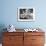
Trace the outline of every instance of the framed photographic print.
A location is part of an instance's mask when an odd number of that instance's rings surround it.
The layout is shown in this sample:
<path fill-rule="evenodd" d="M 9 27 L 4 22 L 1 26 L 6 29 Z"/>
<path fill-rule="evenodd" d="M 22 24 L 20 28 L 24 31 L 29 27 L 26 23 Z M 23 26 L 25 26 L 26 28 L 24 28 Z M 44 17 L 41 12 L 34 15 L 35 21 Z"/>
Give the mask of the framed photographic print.
<path fill-rule="evenodd" d="M 35 8 L 27 7 L 19 7 L 18 10 L 18 21 L 35 21 Z"/>

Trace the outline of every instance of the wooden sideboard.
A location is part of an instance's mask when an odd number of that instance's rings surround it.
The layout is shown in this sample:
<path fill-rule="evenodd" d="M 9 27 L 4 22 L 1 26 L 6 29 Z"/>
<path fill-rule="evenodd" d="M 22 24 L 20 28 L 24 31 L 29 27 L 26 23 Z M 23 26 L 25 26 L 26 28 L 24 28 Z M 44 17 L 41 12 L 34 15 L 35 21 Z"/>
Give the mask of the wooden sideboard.
<path fill-rule="evenodd" d="M 45 39 L 44 41 L 45 37 L 44 38 L 45 34 L 44 32 L 3 32 L 3 40 L 2 45 L 5 46 L 44 46 L 44 43 Z"/>

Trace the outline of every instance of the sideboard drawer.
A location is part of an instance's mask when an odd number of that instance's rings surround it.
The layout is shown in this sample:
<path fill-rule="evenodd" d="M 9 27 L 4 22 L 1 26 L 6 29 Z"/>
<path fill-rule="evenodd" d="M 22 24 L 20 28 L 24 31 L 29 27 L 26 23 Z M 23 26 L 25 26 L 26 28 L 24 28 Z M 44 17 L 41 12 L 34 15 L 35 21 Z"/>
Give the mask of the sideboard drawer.
<path fill-rule="evenodd" d="M 23 32 L 4 32 L 3 35 L 8 36 L 23 36 Z"/>
<path fill-rule="evenodd" d="M 26 32 L 25 31 L 24 36 L 32 36 L 30 35 L 35 36 L 42 36 L 43 34 L 43 37 L 45 33 L 43 32 Z"/>
<path fill-rule="evenodd" d="M 32 36 L 32 43 L 35 44 L 43 44 L 44 42 L 44 36 Z"/>

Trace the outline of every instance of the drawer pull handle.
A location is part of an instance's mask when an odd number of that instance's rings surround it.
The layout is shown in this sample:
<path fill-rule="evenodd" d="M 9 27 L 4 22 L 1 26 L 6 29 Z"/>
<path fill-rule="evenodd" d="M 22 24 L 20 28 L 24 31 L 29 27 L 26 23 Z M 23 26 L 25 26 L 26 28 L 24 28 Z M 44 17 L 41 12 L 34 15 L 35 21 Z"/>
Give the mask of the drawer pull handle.
<path fill-rule="evenodd" d="M 8 39 L 13 40 L 11 38 Z"/>
<path fill-rule="evenodd" d="M 11 40 L 13 40 L 13 38 L 8 38 Z"/>
<path fill-rule="evenodd" d="M 31 40 L 35 40 L 37 39 L 33 39 Z"/>

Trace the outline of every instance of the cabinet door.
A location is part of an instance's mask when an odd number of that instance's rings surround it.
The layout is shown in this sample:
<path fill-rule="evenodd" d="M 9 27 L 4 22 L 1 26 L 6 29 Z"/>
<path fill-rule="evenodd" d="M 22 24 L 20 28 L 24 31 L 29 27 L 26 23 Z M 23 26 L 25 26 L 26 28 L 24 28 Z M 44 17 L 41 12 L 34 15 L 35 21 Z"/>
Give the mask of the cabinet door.
<path fill-rule="evenodd" d="M 38 33 L 38 34 L 34 32 L 28 32 L 24 33 L 24 46 L 44 46 L 44 35 L 41 33 L 42 34 Z"/>
<path fill-rule="evenodd" d="M 44 46 L 44 36 L 32 36 L 32 46 Z"/>
<path fill-rule="evenodd" d="M 27 33 L 25 33 L 24 36 L 24 46 L 32 46 L 32 36 L 31 35 L 27 35 Z"/>
<path fill-rule="evenodd" d="M 3 39 L 3 46 L 23 46 L 23 35 L 6 35 L 8 36 L 4 36 Z"/>
<path fill-rule="evenodd" d="M 16 36 L 14 40 L 14 42 L 15 46 L 23 46 L 23 36 Z"/>

